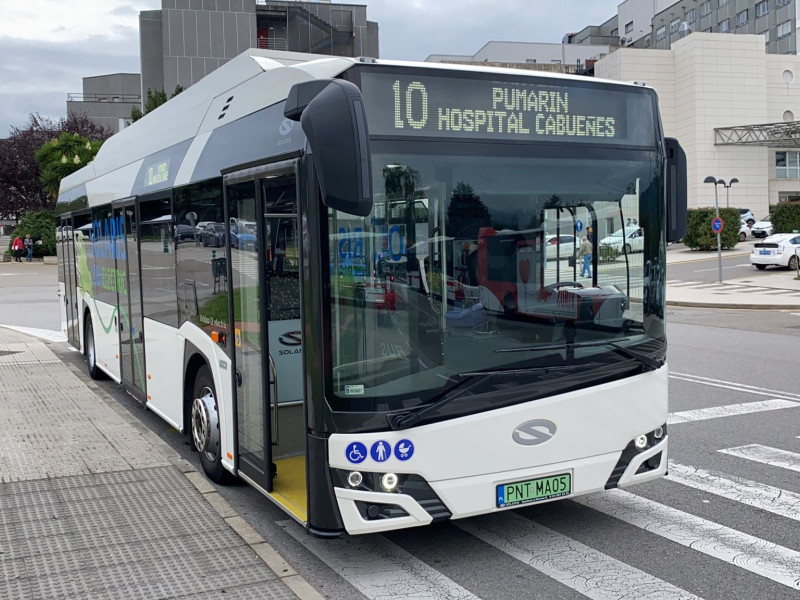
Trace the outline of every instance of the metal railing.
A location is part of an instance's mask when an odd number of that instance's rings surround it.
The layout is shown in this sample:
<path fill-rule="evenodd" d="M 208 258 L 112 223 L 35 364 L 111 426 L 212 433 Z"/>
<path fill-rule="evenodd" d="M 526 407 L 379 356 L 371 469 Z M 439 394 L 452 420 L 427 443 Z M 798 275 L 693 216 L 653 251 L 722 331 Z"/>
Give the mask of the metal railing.
<path fill-rule="evenodd" d="M 137 94 L 94 94 L 68 93 L 67 102 L 103 102 L 126 103 L 141 103 L 141 95 Z"/>

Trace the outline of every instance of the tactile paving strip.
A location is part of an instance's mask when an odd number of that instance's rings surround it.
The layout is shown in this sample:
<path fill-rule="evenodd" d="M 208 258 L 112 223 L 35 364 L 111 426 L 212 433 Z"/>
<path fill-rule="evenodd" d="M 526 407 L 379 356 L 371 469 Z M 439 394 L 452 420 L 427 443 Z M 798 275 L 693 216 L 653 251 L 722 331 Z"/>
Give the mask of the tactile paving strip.
<path fill-rule="evenodd" d="M 171 467 L 29 482 L 0 484 L 0 598 L 215 598 L 294 598 L 293 594 L 223 520 L 179 471 Z"/>

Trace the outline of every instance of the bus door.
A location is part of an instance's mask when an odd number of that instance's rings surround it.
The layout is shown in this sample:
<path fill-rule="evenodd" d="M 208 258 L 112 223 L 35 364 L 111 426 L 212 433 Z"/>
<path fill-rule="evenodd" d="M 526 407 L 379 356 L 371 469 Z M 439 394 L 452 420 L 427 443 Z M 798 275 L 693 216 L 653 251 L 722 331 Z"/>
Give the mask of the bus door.
<path fill-rule="evenodd" d="M 61 217 L 61 224 L 60 241 L 61 245 L 60 252 L 63 257 L 63 274 L 65 285 L 64 303 L 66 311 L 67 335 L 69 343 L 76 347 L 81 348 L 81 334 L 79 330 L 78 313 L 79 308 L 77 298 L 76 271 L 73 224 L 72 216 Z"/>
<path fill-rule="evenodd" d="M 284 162 L 227 175 L 225 188 L 233 305 L 239 473 L 265 490 L 270 497 L 301 522 L 307 521 L 307 505 L 305 443 L 305 413 L 303 401 L 303 371 L 300 311 L 300 291 L 295 161 Z"/>
<path fill-rule="evenodd" d="M 113 213 L 117 233 L 114 239 L 116 263 L 116 283 L 120 346 L 121 379 L 126 388 L 136 397 L 143 401 L 145 397 L 144 337 L 141 288 L 139 276 L 139 264 L 137 248 L 137 223 L 134 200 L 127 200 L 118 205 L 114 204 Z"/>

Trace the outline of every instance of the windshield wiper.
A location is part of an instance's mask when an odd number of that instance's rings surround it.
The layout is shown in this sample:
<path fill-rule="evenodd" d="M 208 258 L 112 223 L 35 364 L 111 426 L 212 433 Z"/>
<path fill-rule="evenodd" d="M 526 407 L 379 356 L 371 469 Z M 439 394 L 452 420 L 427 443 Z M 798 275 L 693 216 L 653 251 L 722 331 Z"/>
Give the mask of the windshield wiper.
<path fill-rule="evenodd" d="M 413 412 L 389 415 L 387 419 L 390 426 L 393 430 L 407 429 L 421 422 L 426 414 L 435 412 L 439 409 L 465 393 L 491 376 L 500 375 L 545 374 L 561 371 L 571 371 L 579 368 L 583 369 L 586 365 L 576 365 L 553 366 L 518 369 L 483 371 L 459 373 L 458 377 L 479 377 L 478 381 L 473 381 L 469 387 L 462 389 L 456 393 L 450 394 L 470 379 L 466 379 L 445 391 L 443 397 L 431 404 L 427 404 L 419 407 Z"/>
<path fill-rule="evenodd" d="M 576 342 L 560 344 L 536 345 L 506 349 L 494 350 L 498 353 L 511 352 L 531 352 L 551 350 L 564 350 L 571 351 L 577 348 L 581 348 L 605 346 L 610 346 L 617 352 L 631 359 L 637 360 L 641 364 L 648 370 L 656 370 L 663 365 L 663 361 L 660 361 L 648 355 L 629 348 L 624 346 L 620 346 L 619 342 L 629 341 L 631 338 L 620 338 L 612 340 L 605 340 L 589 342 Z"/>

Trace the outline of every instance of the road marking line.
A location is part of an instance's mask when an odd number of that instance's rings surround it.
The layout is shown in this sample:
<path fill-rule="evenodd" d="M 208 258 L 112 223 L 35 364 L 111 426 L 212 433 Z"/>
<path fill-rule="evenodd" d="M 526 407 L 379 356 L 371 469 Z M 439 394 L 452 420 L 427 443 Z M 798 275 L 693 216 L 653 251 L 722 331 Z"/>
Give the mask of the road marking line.
<path fill-rule="evenodd" d="M 780 399 L 769 400 L 713 407 L 670 413 L 668 420 L 669 425 L 719 418 L 748 414 L 758 412 L 792 408 L 800 408 L 800 403 L 792 400 Z"/>
<path fill-rule="evenodd" d="M 573 498 L 573 501 L 714 558 L 719 559 L 794 589 L 800 589 L 800 552 L 782 546 L 632 494 L 618 489 L 603 493 Z"/>
<path fill-rule="evenodd" d="M 559 533 L 516 514 L 505 512 L 454 523 L 464 531 L 568 587 L 589 598 L 600 600 L 609 599 L 642 598 L 665 600 L 670 599 L 694 599 L 698 597 Z"/>
<path fill-rule="evenodd" d="M 752 444 L 737 447 L 719 450 L 722 453 L 750 460 L 771 466 L 787 469 L 793 471 L 800 472 L 800 454 L 756 444 Z"/>
<path fill-rule="evenodd" d="M 286 520 L 277 524 L 368 598 L 405 598 L 421 600 L 432 598 L 446 598 L 450 600 L 478 600 L 478 597 L 382 536 L 376 535 L 348 537 L 336 540 L 323 540 L 312 538 L 293 521 Z"/>
<path fill-rule="evenodd" d="M 800 402 L 800 394 L 776 390 L 760 387 L 709 378 L 705 377 L 673 372 L 669 374 L 669 377 L 691 382 L 710 386 L 747 392 L 753 394 L 770 396 L 774 398 L 789 399 L 796 399 Z"/>
<path fill-rule="evenodd" d="M 697 489 L 767 511 L 793 520 L 800 521 L 800 494 L 742 478 L 730 476 L 714 471 L 708 471 L 698 468 L 680 464 L 670 461 L 667 479 L 686 486 Z"/>

